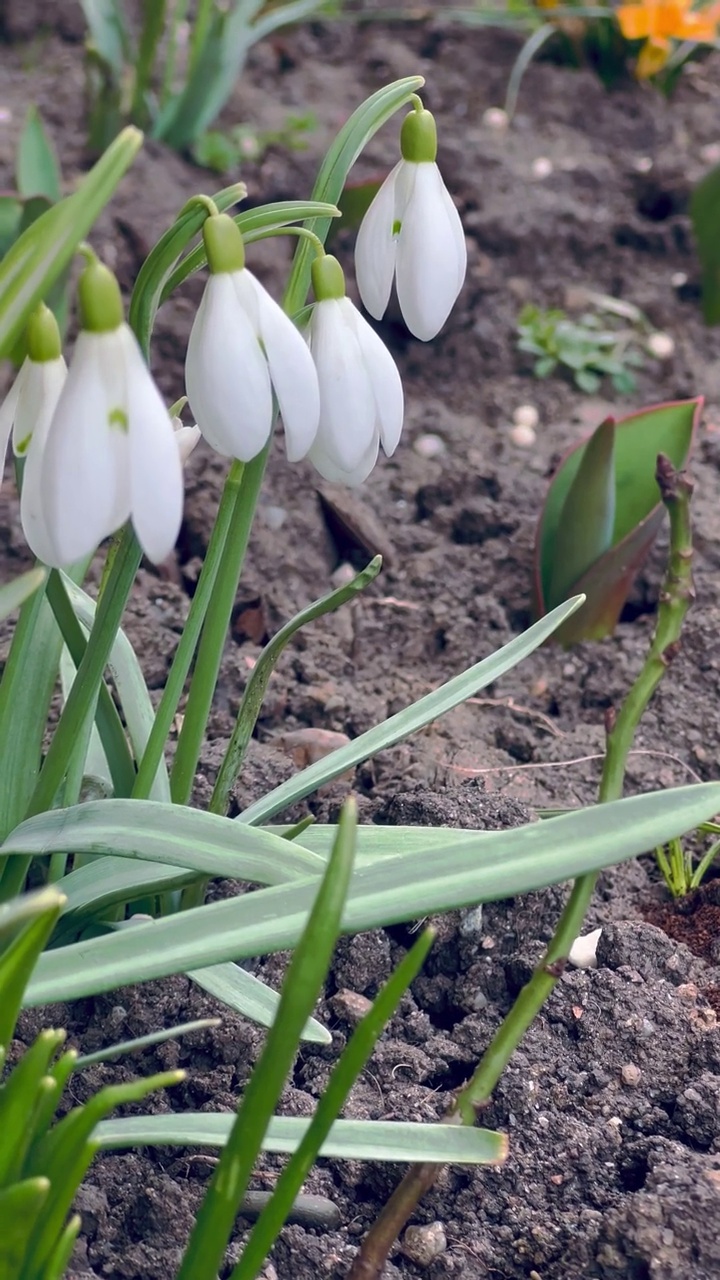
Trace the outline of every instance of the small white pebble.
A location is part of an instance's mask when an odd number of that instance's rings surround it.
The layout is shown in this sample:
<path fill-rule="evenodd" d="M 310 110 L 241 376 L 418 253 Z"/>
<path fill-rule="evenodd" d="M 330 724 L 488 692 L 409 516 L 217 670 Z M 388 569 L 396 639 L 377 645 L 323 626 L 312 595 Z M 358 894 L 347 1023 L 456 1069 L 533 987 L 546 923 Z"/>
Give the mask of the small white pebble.
<path fill-rule="evenodd" d="M 637 1087 L 640 1081 L 642 1073 L 639 1067 L 633 1063 L 627 1063 L 622 1066 L 621 1071 L 621 1077 L 624 1084 L 629 1087 Z"/>
<path fill-rule="evenodd" d="M 717 164 L 720 159 L 720 142 L 715 142 L 703 146 L 700 150 L 700 157 L 703 162 L 712 165 Z"/>
<path fill-rule="evenodd" d="M 672 274 L 671 279 L 671 283 L 674 288 L 680 288 L 687 283 L 688 277 L 685 272 L 680 271 Z"/>
<path fill-rule="evenodd" d="M 510 440 L 517 446 L 521 448 L 531 448 L 536 442 L 537 436 L 535 430 L 531 425 L 520 423 L 514 425 L 509 432 Z"/>
<path fill-rule="evenodd" d="M 406 1229 L 401 1248 L 405 1256 L 422 1268 L 428 1267 L 433 1261 L 447 1249 L 447 1239 L 442 1222 L 437 1221 L 423 1226 L 410 1226 Z"/>
<path fill-rule="evenodd" d="M 533 428 L 534 430 L 539 424 L 539 413 L 535 405 L 529 404 L 524 404 L 517 407 L 512 414 L 514 424 Z"/>
<path fill-rule="evenodd" d="M 352 565 L 347 562 L 343 562 L 334 570 L 331 576 L 332 587 L 339 588 L 349 584 L 353 580 L 356 575 L 355 571 Z"/>
<path fill-rule="evenodd" d="M 482 121 L 485 126 L 496 131 L 501 131 L 507 129 L 510 121 L 507 113 L 504 109 L 496 107 L 490 107 L 483 114 Z"/>
<path fill-rule="evenodd" d="M 633 158 L 631 163 L 636 172 L 641 173 L 647 173 L 653 168 L 653 159 L 647 156 L 639 156 Z"/>
<path fill-rule="evenodd" d="M 533 162 L 531 168 L 532 176 L 538 180 L 543 180 L 550 176 L 553 171 L 553 163 L 548 157 L 537 157 Z"/>
<path fill-rule="evenodd" d="M 269 505 L 260 507 L 260 514 L 263 521 L 268 528 L 273 531 L 279 530 L 285 522 L 287 515 L 286 510 L 279 506 Z"/>
<path fill-rule="evenodd" d="M 648 337 L 647 342 L 647 349 L 654 357 L 660 360 L 667 360 L 673 356 L 675 349 L 675 343 L 670 334 L 663 332 L 655 332 Z"/>
<path fill-rule="evenodd" d="M 433 434 L 424 434 L 416 438 L 413 444 L 413 449 L 419 456 L 431 459 L 443 454 L 446 450 L 446 446 L 444 441 L 440 436 Z"/>
<path fill-rule="evenodd" d="M 13 114 L 10 108 L 6 107 L 0 107 L 0 124 L 4 124 L 9 123 L 12 119 Z"/>
<path fill-rule="evenodd" d="M 597 968 L 597 946 L 602 930 L 599 928 L 583 936 L 578 937 L 571 946 L 568 958 L 569 963 L 578 968 Z"/>

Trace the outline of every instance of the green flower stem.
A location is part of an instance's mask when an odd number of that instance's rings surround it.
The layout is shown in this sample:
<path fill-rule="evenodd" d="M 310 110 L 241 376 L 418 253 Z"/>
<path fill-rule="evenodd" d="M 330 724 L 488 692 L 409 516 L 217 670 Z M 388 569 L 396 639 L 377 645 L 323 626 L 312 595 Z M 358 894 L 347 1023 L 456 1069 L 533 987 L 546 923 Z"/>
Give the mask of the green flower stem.
<path fill-rule="evenodd" d="M 609 717 L 605 760 L 598 794 L 598 803 L 606 803 L 622 797 L 626 761 L 642 716 L 678 647 L 683 622 L 694 597 L 691 567 L 693 550 L 690 516 L 691 482 L 684 473 L 676 473 L 669 460 L 662 455 L 658 456 L 656 478 L 670 521 L 670 542 L 668 564 L 659 599 L 656 628 L 643 666 L 616 717 Z M 445 1122 L 474 1125 L 478 1111 L 489 1099 L 507 1064 L 564 970 L 569 951 L 580 930 L 597 881 L 596 872 L 577 878 L 547 951 L 491 1041 L 470 1081 L 460 1092 Z M 348 1280 L 378 1280 L 392 1245 L 423 1195 L 434 1182 L 441 1165 L 426 1163 L 411 1167 L 369 1231 L 349 1273 Z"/>
<path fill-rule="evenodd" d="M 224 551 L 228 533 L 239 497 L 238 477 L 230 483 L 230 475 L 223 492 L 197 586 L 188 613 L 139 767 L 132 794 L 134 798 L 148 798 L 179 703 L 213 593 Z"/>
<path fill-rule="evenodd" d="M 189 804 L 195 774 L 218 676 L 224 646 L 243 565 L 253 518 L 270 444 L 247 467 L 237 461 L 231 465 L 222 502 L 234 495 L 228 531 L 204 623 L 183 721 L 171 774 L 171 795 L 174 803 Z"/>
<path fill-rule="evenodd" d="M 41 770 L 26 816 L 30 817 L 51 808 L 64 777 L 77 735 L 81 732 L 88 711 L 96 697 L 129 594 L 141 559 L 141 551 L 130 526 L 126 526 L 116 551 L 111 571 L 99 601 L 94 624 L 72 687 Z"/>
<path fill-rule="evenodd" d="M 133 760 L 119 715 L 107 686 L 100 681 L 96 718 L 99 735 L 109 764 L 115 796 L 127 796 L 131 794 L 135 776 Z M 85 635 L 75 613 L 59 572 L 54 569 L 50 574 L 46 588 L 46 595 L 75 667 L 79 670 L 87 645 Z M 86 739 L 81 745 L 86 751 L 87 745 Z M 66 803 L 76 803 L 66 797 Z"/>

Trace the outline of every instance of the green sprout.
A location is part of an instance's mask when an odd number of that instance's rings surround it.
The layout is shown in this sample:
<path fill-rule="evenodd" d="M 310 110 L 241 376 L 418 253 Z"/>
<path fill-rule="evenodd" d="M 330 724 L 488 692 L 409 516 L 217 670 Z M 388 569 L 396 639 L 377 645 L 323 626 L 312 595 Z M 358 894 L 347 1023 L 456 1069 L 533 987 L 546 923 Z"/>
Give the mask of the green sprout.
<path fill-rule="evenodd" d="M 602 295 L 588 293 L 583 296 L 595 308 L 583 312 L 576 321 L 559 309 L 545 310 L 531 303 L 523 307 L 517 321 L 518 349 L 536 357 L 532 373 L 543 380 L 560 368 L 570 371 L 576 386 L 590 395 L 599 391 L 604 377 L 609 377 L 615 391 L 623 395 L 631 394 L 636 385 L 632 370 L 645 364 L 645 351 L 652 351 L 652 344 L 647 341 L 653 332 L 649 323 L 637 308 Z"/>
<path fill-rule="evenodd" d="M 696 862 L 693 852 L 684 846 L 682 838 L 678 837 L 656 848 L 655 853 L 656 861 L 668 891 L 674 899 L 682 898 L 700 886 L 720 851 L 720 840 L 715 840 L 700 859 Z M 700 825 L 697 830 L 697 835 L 720 835 L 720 823 L 709 822 Z"/>

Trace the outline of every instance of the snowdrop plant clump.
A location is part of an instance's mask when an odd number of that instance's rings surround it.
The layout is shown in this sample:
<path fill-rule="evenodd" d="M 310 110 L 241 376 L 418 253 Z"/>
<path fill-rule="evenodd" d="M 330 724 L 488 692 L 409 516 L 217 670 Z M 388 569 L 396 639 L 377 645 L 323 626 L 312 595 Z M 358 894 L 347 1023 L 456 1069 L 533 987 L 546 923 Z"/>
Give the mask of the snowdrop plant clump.
<path fill-rule="evenodd" d="M 618 802 L 620 782 L 601 806 L 503 833 L 407 830 L 357 825 L 351 800 L 336 827 L 273 827 L 289 808 L 492 683 L 550 637 L 583 600 L 564 601 L 524 633 L 407 708 L 253 800 L 234 820 L 227 816 L 273 669 L 298 631 L 359 595 L 378 576 L 380 559 L 291 617 L 269 641 L 247 676 L 229 741 L 223 745 L 206 812 L 190 805 L 278 410 L 283 420 L 288 466 L 306 459 L 326 478 L 355 486 L 368 480 L 379 455 L 396 451 L 403 427 L 403 388 L 395 362 L 379 334 L 348 296 L 342 266 L 324 247 L 349 171 L 374 134 L 398 111 L 411 106 L 401 134 L 402 159 L 373 204 L 358 235 L 356 265 L 360 295 L 375 320 L 385 312 L 394 279 L 405 321 L 424 342 L 444 324 L 465 277 L 465 250 L 458 216 L 437 169 L 435 126 L 417 96 L 423 80 L 413 76 L 378 90 L 346 121 L 322 163 L 312 197 L 227 213 L 247 194 L 241 184 L 190 200 L 148 255 L 133 286 L 126 319 L 118 282 L 84 242 L 143 141 L 133 128 L 120 134 L 73 194 L 34 221 L 0 262 L 0 355 L 11 353 L 24 330 L 28 355 L 0 412 L 0 452 L 13 440 L 23 530 L 39 564 L 0 590 L 0 619 L 21 608 L 0 680 L 0 987 L 6 949 L 13 991 L 19 1002 L 18 947 L 29 983 L 26 1002 L 48 1005 L 179 972 L 270 1031 L 237 1115 L 156 1115 L 149 1133 L 138 1116 L 82 1129 L 75 1109 L 61 1123 L 74 1144 L 71 1169 L 82 1174 L 97 1141 L 226 1142 L 176 1280 L 215 1280 L 262 1143 L 290 1156 L 231 1279 L 253 1280 L 329 1132 L 334 1153 L 398 1161 L 498 1163 L 507 1149 L 504 1136 L 474 1127 L 478 1108 L 559 973 L 580 926 L 594 870 L 680 836 L 720 810 L 717 783 Z M 332 1040 L 312 1016 L 340 928 L 374 928 L 525 891 L 580 876 L 544 962 L 489 1048 L 491 1074 L 482 1066 L 459 1095 L 452 1123 L 422 1126 L 337 1121 L 350 1089 L 431 943 L 427 935 L 408 953 L 338 1060 L 313 1119 L 274 1116 L 301 1039 Z M 230 463 L 211 532 L 164 686 L 153 700 L 121 622 L 143 555 L 158 565 L 172 552 L 182 522 L 183 466 L 200 435 Z M 74 1238 L 63 1226 L 74 1192 L 64 1161 L 53 1165 L 55 1180 L 40 1177 L 56 1146 L 28 1147 L 31 1177 L 11 1194 L 37 1197 L 17 1218 L 27 1237 L 13 1245 L 19 1263 L 7 1280 L 60 1275 Z M 207 266 L 210 273 L 186 350 L 184 394 L 168 408 L 150 372 L 155 316 L 190 276 Z M 245 263 L 254 240 L 280 234 L 299 237 L 282 303 L 272 299 Z M 78 283 L 78 334 L 66 369 L 57 325 L 44 301 L 78 249 L 86 260 Z M 236 960 L 296 947 L 281 996 L 236 964 Z M 252 882 L 255 892 L 206 902 L 209 879 Z M 49 1051 L 36 1079 L 62 1092 L 64 1057 L 52 1066 Z M 50 880 L 51 900 L 32 909 L 21 891 Z M 26 1095 L 27 1114 L 50 1121 L 46 1092 Z M 97 549 L 106 550 L 97 591 L 82 586 Z M 23 921 L 40 951 L 52 934 L 52 950 L 29 963 Z M 44 1225 L 39 1200 L 53 1183 L 65 1200 L 49 1199 Z M 0 1054 L 12 1028 L 0 999 Z M 187 397 L 195 423 L 178 419 Z"/>

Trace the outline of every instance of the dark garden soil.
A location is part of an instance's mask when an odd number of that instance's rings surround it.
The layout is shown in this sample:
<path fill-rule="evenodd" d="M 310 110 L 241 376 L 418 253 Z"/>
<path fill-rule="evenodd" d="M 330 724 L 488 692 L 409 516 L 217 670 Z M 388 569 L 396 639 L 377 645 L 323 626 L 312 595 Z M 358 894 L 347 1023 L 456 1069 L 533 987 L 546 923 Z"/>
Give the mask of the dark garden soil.
<path fill-rule="evenodd" d="M 668 787 L 718 776 L 720 668 L 720 368 L 717 333 L 703 328 L 686 206 L 692 185 L 720 153 L 718 60 L 690 69 L 672 104 L 631 82 L 608 95 L 593 74 L 541 63 L 529 70 L 512 130 L 490 128 L 482 113 L 501 102 L 519 40 L 495 31 L 455 29 L 439 19 L 393 25 L 316 24 L 258 47 L 225 119 L 273 129 L 310 108 L 319 121 L 303 153 L 273 149 L 243 173 L 254 202 L 309 195 L 319 155 L 357 102 L 384 82 L 418 70 L 427 77 L 427 102 L 439 119 L 442 168 L 462 211 L 469 247 L 468 283 L 444 334 L 428 347 L 410 339 L 394 314 L 381 328 L 404 374 L 408 412 L 402 446 L 356 495 L 320 489 L 310 466 L 288 467 L 279 441 L 268 473 L 195 799 L 205 801 L 249 670 L 262 642 L 281 622 L 377 549 L 386 556 L 382 577 L 352 607 L 310 628 L 289 650 L 275 675 L 235 800 L 237 810 L 296 768 L 287 736 L 303 729 L 329 730 L 354 736 L 499 646 L 528 624 L 533 531 L 547 478 L 563 450 L 607 413 L 703 392 L 707 401 L 694 459 L 697 595 L 681 651 L 643 722 L 628 774 L 628 792 Z M 422 1267 L 412 1244 L 396 1248 L 386 1276 L 556 1280 L 704 1280 L 720 1275 L 720 1030 L 717 1025 L 720 954 L 712 948 L 703 960 L 642 917 L 664 901 L 650 857 L 603 875 L 588 926 L 603 925 L 596 971 L 567 971 L 498 1088 L 482 1120 L 509 1133 L 511 1155 L 502 1170 L 444 1172 L 416 1215 L 416 1225 L 442 1223 L 441 1253 Z M 492 827 L 527 821 L 531 807 L 588 804 L 596 791 L 605 709 L 619 702 L 638 668 L 651 631 L 663 556 L 660 546 L 645 566 L 615 637 L 565 653 L 550 646 L 416 738 L 359 769 L 355 784 L 364 821 Z M 550 937 L 565 891 L 547 892 L 439 920 L 438 944 L 352 1095 L 348 1117 L 436 1120 L 481 1052 Z M 173 1275 L 213 1161 L 206 1153 L 161 1151 L 96 1160 L 78 1200 L 85 1224 L 71 1273 L 75 1280 L 166 1280 Z M 523 302 L 568 306 L 580 285 L 635 302 L 675 343 L 674 359 L 645 365 L 632 399 L 588 399 L 561 379 L 534 381 L 514 349 L 513 324 Z M 84 165 L 80 24 L 68 2 L 60 34 L 39 34 L 32 5 L 6 4 L 6 44 L 0 47 L 0 168 L 6 185 L 26 103 L 38 100 L 69 179 Z M 189 462 L 186 516 L 176 561 L 160 571 L 142 570 L 126 622 L 154 692 L 162 686 L 207 542 L 225 467 L 202 446 Z M 287 1226 L 264 1274 L 284 1280 L 344 1276 L 361 1236 L 402 1172 L 395 1167 L 321 1161 L 306 1185 L 338 1206 L 339 1227 Z M 129 286 L 146 251 L 191 193 L 223 184 L 149 143 L 96 230 L 94 242 Z M 320 1014 L 334 1035 L 331 1049 L 304 1046 L 282 1103 L 286 1113 L 309 1114 L 365 997 L 372 996 L 409 941 L 408 928 L 342 940 Z M 188 1068 L 188 1083 L 150 1104 L 160 1109 L 231 1109 L 256 1057 L 262 1033 L 226 1013 L 221 1027 L 147 1053 L 127 1066 L 142 1073 L 178 1064 Z M 210 998 L 181 978 L 26 1017 L 25 1037 L 44 1021 L 67 1022 L 83 1051 L 217 1010 Z M 181 395 L 184 350 L 200 286 L 196 283 L 159 315 L 154 366 L 169 401 Z M 4 576 L 28 564 L 10 483 L 0 493 L 0 550 Z M 281 241 L 252 249 L 251 263 L 278 294 L 290 247 Z M 395 160 L 398 131 L 388 126 L 356 167 L 359 178 L 382 174 Z M 537 442 L 523 449 L 510 437 L 513 410 L 529 402 L 540 412 Z M 333 818 L 349 782 L 309 801 L 312 813 Z M 74 1082 L 76 1098 L 127 1068 L 105 1066 Z M 284 961 L 272 956 L 256 972 L 278 983 Z M 266 1160 L 255 1188 L 271 1186 L 277 1162 Z M 350 266 L 351 235 L 335 242 Z"/>

